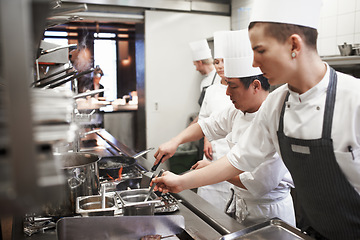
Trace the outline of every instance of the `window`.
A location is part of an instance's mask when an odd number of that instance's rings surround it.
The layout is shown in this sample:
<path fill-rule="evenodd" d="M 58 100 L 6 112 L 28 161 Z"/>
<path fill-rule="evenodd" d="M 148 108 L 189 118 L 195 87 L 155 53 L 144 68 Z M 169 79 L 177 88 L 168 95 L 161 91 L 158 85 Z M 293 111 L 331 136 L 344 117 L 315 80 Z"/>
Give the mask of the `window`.
<path fill-rule="evenodd" d="M 99 66 L 103 71 L 104 75 L 99 82 L 105 87 L 104 97 L 109 101 L 114 101 L 117 97 L 117 75 L 116 68 L 117 70 L 116 51 L 116 40 L 94 39 L 94 66 L 100 65 Z"/>

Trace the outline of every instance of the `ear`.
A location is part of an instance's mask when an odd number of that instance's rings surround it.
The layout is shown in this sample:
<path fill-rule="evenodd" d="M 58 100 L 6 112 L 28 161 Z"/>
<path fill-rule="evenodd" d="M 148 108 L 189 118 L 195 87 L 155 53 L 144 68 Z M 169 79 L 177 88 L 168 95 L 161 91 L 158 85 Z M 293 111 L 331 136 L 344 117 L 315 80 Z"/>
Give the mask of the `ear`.
<path fill-rule="evenodd" d="M 255 79 L 252 83 L 252 88 L 254 89 L 254 93 L 255 93 L 260 90 L 261 90 L 261 82 L 257 79 Z"/>
<path fill-rule="evenodd" d="M 292 34 L 289 39 L 291 47 L 291 51 L 290 55 L 293 52 L 295 52 L 296 56 L 298 55 L 303 46 L 303 40 L 300 35 L 296 34 Z"/>

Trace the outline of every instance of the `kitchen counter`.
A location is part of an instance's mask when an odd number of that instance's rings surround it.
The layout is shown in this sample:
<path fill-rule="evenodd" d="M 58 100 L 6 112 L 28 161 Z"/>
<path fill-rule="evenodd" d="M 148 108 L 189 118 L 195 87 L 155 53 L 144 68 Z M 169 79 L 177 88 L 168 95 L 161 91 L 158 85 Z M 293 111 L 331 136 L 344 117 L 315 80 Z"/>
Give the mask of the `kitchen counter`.
<path fill-rule="evenodd" d="M 215 208 L 209 203 L 204 200 L 191 190 L 186 190 L 177 194 L 173 194 L 174 197 L 182 201 L 179 205 L 179 210 L 175 212 L 165 214 L 178 214 L 183 216 L 185 220 L 185 230 L 189 235 L 195 239 L 207 239 L 205 240 L 219 239 L 221 236 L 249 227 L 239 223 L 221 211 Z M 99 132 L 87 135 L 83 140 L 82 143 L 81 151 L 91 152 L 99 155 L 100 156 L 118 155 L 123 154 L 131 156 L 137 153 L 125 145 L 121 143 L 105 130 L 100 130 Z M 34 240 L 53 240 L 57 239 L 55 230 L 47 230 L 43 233 L 37 233 L 25 239 Z M 152 166 L 153 162 L 148 161 L 147 158 L 142 157 L 137 158 L 137 163 L 144 171 L 148 171 Z M 14 229 L 22 229 L 22 224 L 20 219 L 15 220 L 13 225 Z M 21 232 L 17 231 L 17 235 L 15 239 L 20 239 Z"/>

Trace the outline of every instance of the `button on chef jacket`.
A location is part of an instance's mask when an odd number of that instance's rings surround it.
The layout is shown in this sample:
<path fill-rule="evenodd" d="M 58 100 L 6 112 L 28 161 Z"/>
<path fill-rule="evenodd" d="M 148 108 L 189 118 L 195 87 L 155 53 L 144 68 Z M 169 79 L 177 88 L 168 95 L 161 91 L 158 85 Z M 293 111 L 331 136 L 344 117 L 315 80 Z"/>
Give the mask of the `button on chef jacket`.
<path fill-rule="evenodd" d="M 259 166 L 255 166 L 250 170 L 239 175 L 241 181 L 247 190 L 235 186 L 235 192 L 251 204 L 248 210 L 250 213 L 249 218 L 255 221 L 261 219 L 268 219 L 276 216 L 290 224 L 295 225 L 295 217 L 290 192 L 290 187 L 293 187 L 293 182 L 290 174 L 280 158 L 278 154 L 273 154 L 270 160 L 263 163 L 259 162 Z M 244 114 L 232 105 L 219 114 L 212 114 L 209 118 L 197 121 L 206 137 L 211 141 L 220 138 L 225 137 L 231 149 L 241 138 L 240 138 L 247 130 L 257 113 L 248 113 Z M 282 199 L 282 202 L 277 203 L 275 199 Z M 277 204 L 277 207 L 271 207 L 272 204 Z M 262 215 L 265 211 L 269 216 Z M 266 200 L 274 200 L 272 203 Z M 259 212 L 258 209 L 263 209 Z"/>
<path fill-rule="evenodd" d="M 213 114 L 215 115 L 218 114 L 228 107 L 233 105 L 229 97 L 226 93 L 227 86 L 219 83 L 216 83 L 207 88 L 203 103 L 202 103 L 199 114 L 199 121 L 206 118 Z M 218 183 L 199 187 L 197 193 L 203 198 L 221 210 L 225 210 L 226 205 L 229 200 L 231 193 L 230 188 L 232 184 L 226 181 Z M 226 155 L 230 150 L 230 148 L 225 138 L 222 138 L 217 140 L 211 141 L 212 148 L 213 152 L 212 156 L 214 161 Z M 205 154 L 203 159 L 206 159 Z"/>
<path fill-rule="evenodd" d="M 287 84 L 280 87 L 270 94 L 260 108 L 252 124 L 238 142 L 227 155 L 230 162 L 234 167 L 244 171 L 251 171 L 276 151 L 280 153 L 279 145 L 277 135 L 280 114 L 284 99 L 288 91 L 291 93 L 285 107 L 284 120 L 284 133 L 286 136 L 300 139 L 316 139 L 321 137 L 323 121 L 326 92 L 329 81 L 329 67 L 325 62 L 327 69 L 324 78 L 315 86 L 301 95 L 290 90 Z M 345 74 L 337 72 L 338 80 L 331 135 L 333 142 L 334 151 L 337 162 L 348 180 L 358 193 L 360 193 L 360 94 L 360 80 Z M 352 154 L 348 149 L 349 145 L 353 150 Z"/>

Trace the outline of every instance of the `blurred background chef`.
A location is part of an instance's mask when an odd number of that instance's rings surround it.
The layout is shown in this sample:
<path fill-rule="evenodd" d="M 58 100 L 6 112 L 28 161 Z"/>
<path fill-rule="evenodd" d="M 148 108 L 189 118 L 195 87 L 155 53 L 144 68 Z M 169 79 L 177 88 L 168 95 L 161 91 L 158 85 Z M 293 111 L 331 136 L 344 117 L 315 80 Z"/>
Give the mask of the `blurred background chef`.
<path fill-rule="evenodd" d="M 232 103 L 226 93 L 227 86 L 224 74 L 224 65 L 223 54 L 225 31 L 214 32 L 214 64 L 217 74 L 221 79 L 220 84 L 211 84 L 206 90 L 204 98 L 200 109 L 199 120 L 205 119 L 212 114 L 217 114 L 233 104 Z M 216 184 L 199 187 L 197 193 L 203 198 L 221 210 L 224 210 L 230 197 L 230 190 L 231 184 L 225 181 Z M 207 165 L 209 161 L 214 161 L 226 154 L 230 149 L 225 138 L 223 138 L 209 142 L 205 136 L 204 139 L 204 151 L 203 160 L 198 161 L 193 167 L 195 169 Z"/>
<path fill-rule="evenodd" d="M 89 90 L 93 90 L 104 89 L 104 87 L 100 82 L 101 79 L 104 74 L 101 68 L 97 65 L 93 73 L 92 72 L 92 77 L 93 81 L 91 85 L 90 86 Z M 104 92 L 102 92 L 100 93 L 95 95 L 94 97 L 97 98 L 103 98 L 104 96 Z"/>

